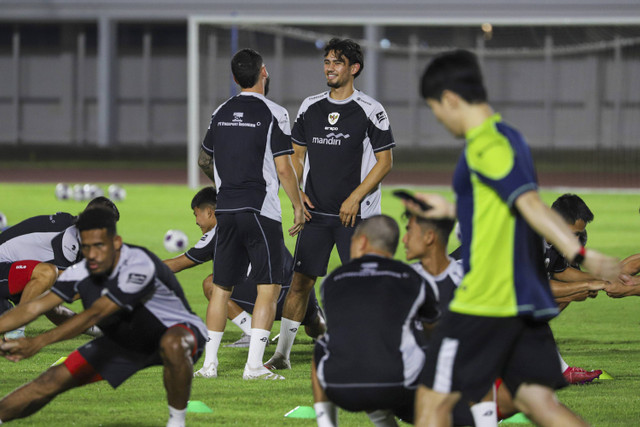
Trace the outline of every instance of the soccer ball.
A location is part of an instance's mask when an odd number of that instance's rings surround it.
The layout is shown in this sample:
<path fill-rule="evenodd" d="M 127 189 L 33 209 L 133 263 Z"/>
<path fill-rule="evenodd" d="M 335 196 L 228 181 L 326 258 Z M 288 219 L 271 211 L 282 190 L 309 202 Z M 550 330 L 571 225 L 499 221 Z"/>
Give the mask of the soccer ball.
<path fill-rule="evenodd" d="M 165 233 L 164 239 L 164 246 L 167 251 L 172 252 L 180 252 L 185 251 L 188 246 L 188 239 L 187 235 L 183 232 L 179 230 L 170 230 Z"/>
<path fill-rule="evenodd" d="M 74 200 L 79 201 L 84 201 L 86 198 L 85 190 L 84 186 L 80 184 L 77 184 L 73 186 L 73 196 Z"/>
<path fill-rule="evenodd" d="M 104 196 L 104 191 L 98 186 L 94 184 L 85 184 L 83 187 L 85 199 L 88 200 L 92 200 L 97 197 L 102 196 Z"/>
<path fill-rule="evenodd" d="M 108 190 L 109 198 L 114 201 L 121 201 L 125 199 L 126 197 L 126 190 L 118 185 L 113 184 L 108 187 Z"/>
<path fill-rule="evenodd" d="M 70 199 L 73 195 L 73 190 L 68 184 L 62 183 L 58 183 L 55 188 L 55 194 L 57 199 L 62 200 L 66 200 Z"/>
<path fill-rule="evenodd" d="M 0 213 L 0 230 L 4 230 L 8 225 L 8 221 L 6 216 L 1 212 Z"/>

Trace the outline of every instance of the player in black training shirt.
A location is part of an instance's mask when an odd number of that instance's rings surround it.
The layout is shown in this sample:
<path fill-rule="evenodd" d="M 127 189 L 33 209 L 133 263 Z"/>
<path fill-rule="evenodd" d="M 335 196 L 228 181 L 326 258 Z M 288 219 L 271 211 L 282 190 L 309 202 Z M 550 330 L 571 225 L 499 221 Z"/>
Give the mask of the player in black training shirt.
<path fill-rule="evenodd" d="M 292 237 L 304 227 L 305 212 L 290 156 L 293 152 L 290 136 L 288 114 L 284 108 L 265 98 L 268 73 L 260 55 L 251 49 L 243 49 L 234 55 L 231 65 L 234 80 L 241 86 L 241 93 L 229 99 L 215 111 L 203 143 L 199 163 L 204 172 L 214 181 L 218 190 L 216 215 L 218 224 L 215 244 L 213 277 L 214 287 L 209 305 L 211 316 L 209 339 L 219 346 L 227 320 L 227 305 L 233 286 L 241 282 L 251 264 L 250 278 L 257 284 L 257 296 L 252 325 L 250 348 L 243 379 L 284 379 L 264 368 L 262 359 L 275 315 L 276 302 L 284 279 L 284 272 L 281 247 L 283 243 L 280 202 L 278 196 L 280 181 L 294 208 L 294 225 L 288 231 Z"/>
<path fill-rule="evenodd" d="M 325 46 L 324 71 L 330 91 L 309 97 L 303 101 L 292 130 L 294 146 L 294 167 L 303 184 L 303 197 L 312 217 L 298 237 L 295 254 L 295 271 L 293 280 L 285 301 L 278 345 L 275 354 L 265 365 L 272 369 L 290 369 L 289 355 L 309 297 L 318 276 L 325 276 L 331 252 L 335 244 L 343 264 L 349 260 L 349 247 L 354 228 L 358 221 L 380 213 L 380 183 L 392 167 L 392 149 L 395 145 L 387 114 L 381 104 L 354 87 L 354 81 L 363 69 L 363 58 L 360 46 L 352 40 L 333 39 Z"/>
<path fill-rule="evenodd" d="M 429 284 L 409 266 L 392 258 L 399 240 L 399 230 L 396 221 L 386 215 L 378 215 L 362 221 L 355 229 L 350 250 L 352 260 L 332 272 L 322 283 L 321 293 L 327 321 L 327 332 L 316 344 L 312 369 L 312 383 L 318 426 L 337 425 L 337 412 L 334 404 L 349 411 L 366 411 L 374 423 L 386 419 L 390 426 L 394 415 L 410 423 L 413 418 L 413 407 L 416 382 L 425 360 L 424 350 L 425 338 L 422 331 L 417 326 L 418 322 L 434 323 L 440 315 L 435 287 Z"/>

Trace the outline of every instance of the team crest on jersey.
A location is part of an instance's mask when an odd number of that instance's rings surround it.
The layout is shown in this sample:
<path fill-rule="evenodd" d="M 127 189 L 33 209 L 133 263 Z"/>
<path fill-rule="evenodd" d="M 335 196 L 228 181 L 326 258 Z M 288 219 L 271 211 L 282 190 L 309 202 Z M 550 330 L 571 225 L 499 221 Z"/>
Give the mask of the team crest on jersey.
<path fill-rule="evenodd" d="M 334 125 L 338 120 L 340 116 L 340 113 L 336 112 L 333 112 L 328 115 L 328 122 L 332 125 Z"/>
<path fill-rule="evenodd" d="M 234 112 L 233 115 L 233 122 L 242 122 L 244 114 L 244 112 Z"/>

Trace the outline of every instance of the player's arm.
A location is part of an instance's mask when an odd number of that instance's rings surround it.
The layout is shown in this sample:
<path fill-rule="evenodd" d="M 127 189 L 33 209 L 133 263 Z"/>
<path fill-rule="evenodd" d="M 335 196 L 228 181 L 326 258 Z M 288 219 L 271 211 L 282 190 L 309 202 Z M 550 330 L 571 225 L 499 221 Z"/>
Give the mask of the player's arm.
<path fill-rule="evenodd" d="M 366 195 L 370 193 L 373 189 L 377 187 L 386 175 L 390 172 L 393 163 L 391 150 L 386 150 L 375 153 L 376 163 L 361 183 L 352 192 L 349 196 L 342 204 L 340 210 L 340 218 L 343 225 L 354 227 L 360 204 Z"/>
<path fill-rule="evenodd" d="M 456 204 L 450 202 L 441 195 L 433 193 L 415 193 L 414 196 L 418 199 L 424 202 L 432 208 L 426 211 L 413 201 L 407 200 L 401 200 L 407 209 L 413 214 L 424 218 L 439 219 L 456 219 Z"/>
<path fill-rule="evenodd" d="M 597 291 L 605 289 L 607 282 L 599 280 L 575 281 L 567 282 L 555 280 L 550 280 L 550 285 L 552 293 L 558 303 L 558 299 L 562 298 L 562 302 L 581 301 L 585 299 Z"/>
<path fill-rule="evenodd" d="M 609 283 L 607 285 L 604 289 L 608 296 L 614 298 L 619 298 L 629 296 L 640 296 L 640 277 L 634 276 L 630 276 L 622 274 L 620 277 L 620 280 Z"/>
<path fill-rule="evenodd" d="M 515 207 L 534 230 L 556 248 L 569 260 L 574 260 L 583 249 L 577 237 L 573 234 L 560 215 L 547 206 L 540 198 L 536 190 L 532 190 L 519 195 L 515 201 Z M 611 281 L 616 280 L 620 271 L 618 260 L 590 249 L 585 251 L 583 266 L 595 276 Z"/>
<path fill-rule="evenodd" d="M 294 153 L 291 158 L 295 172 L 297 177 L 303 203 L 308 207 L 312 209 L 316 207 L 311 203 L 311 202 L 308 196 L 304 192 L 301 187 L 303 179 L 305 159 L 307 150 L 306 146 L 301 145 L 293 143 Z M 307 211 L 305 214 L 306 219 L 308 220 L 312 217 Z"/>
<path fill-rule="evenodd" d="M 188 258 L 184 253 L 178 256 L 170 259 L 163 260 L 164 263 L 170 268 L 172 272 L 176 273 L 189 268 L 193 267 L 197 265 L 197 263 Z"/>
<path fill-rule="evenodd" d="M 200 168 L 203 172 L 213 183 L 215 188 L 215 180 L 213 168 L 213 157 L 206 152 L 203 148 L 201 148 L 198 159 L 198 164 Z"/>
<path fill-rule="evenodd" d="M 584 282 L 598 280 L 597 278 L 592 275 L 588 273 L 572 267 L 567 267 L 566 269 L 560 272 L 556 272 L 552 273 L 552 278 L 559 281 L 566 282 Z"/>
<path fill-rule="evenodd" d="M 637 275 L 640 271 L 640 254 L 633 254 L 621 261 L 622 273 L 630 275 Z"/>
<path fill-rule="evenodd" d="M 120 307 L 106 295 L 98 299 L 86 310 L 77 314 L 57 327 L 37 336 L 30 338 L 24 338 L 7 342 L 0 345 L 0 350 L 7 359 L 16 362 L 31 357 L 46 346 L 56 342 L 73 338 L 85 332 L 86 330 L 95 325 L 101 320 L 120 310 Z"/>
<path fill-rule="evenodd" d="M 0 333 L 4 333 L 25 325 L 36 319 L 38 317 L 64 302 L 58 295 L 48 291 L 24 304 L 20 304 L 0 316 Z"/>
<path fill-rule="evenodd" d="M 305 218 L 308 213 L 303 205 L 301 193 L 298 184 L 297 176 L 292 163 L 290 155 L 281 155 L 274 158 L 277 174 L 282 186 L 293 205 L 294 213 L 294 224 L 289 230 L 289 235 L 294 236 L 300 232 L 304 226 Z"/>

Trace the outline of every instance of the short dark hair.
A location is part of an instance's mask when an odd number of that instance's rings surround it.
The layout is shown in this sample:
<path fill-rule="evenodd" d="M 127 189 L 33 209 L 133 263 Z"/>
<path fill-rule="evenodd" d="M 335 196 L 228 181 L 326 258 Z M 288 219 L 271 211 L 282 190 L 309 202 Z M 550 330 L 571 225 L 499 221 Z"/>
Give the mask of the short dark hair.
<path fill-rule="evenodd" d="M 436 56 L 430 63 L 424 71 L 421 82 L 421 94 L 423 98 L 441 100 L 443 92 L 447 90 L 454 92 L 470 104 L 487 102 L 487 93 L 483 81 L 482 73 L 476 55 L 469 51 L 459 49 L 442 53 Z"/>
<path fill-rule="evenodd" d="M 456 220 L 451 218 L 429 219 L 415 215 L 408 210 L 404 212 L 403 216 L 408 220 L 414 217 L 421 228 L 429 228 L 434 230 L 438 236 L 439 240 L 446 246 L 449 240 L 449 237 L 455 225 Z"/>
<path fill-rule="evenodd" d="M 196 207 L 201 208 L 205 205 L 208 205 L 215 209 L 217 204 L 217 193 L 216 189 L 212 186 L 207 186 L 196 193 L 191 202 L 191 209 L 195 209 Z"/>
<path fill-rule="evenodd" d="M 95 207 L 90 209 L 85 209 L 78 217 L 75 224 L 77 228 L 80 232 L 88 230 L 99 229 L 105 228 L 109 236 L 116 236 L 116 217 L 112 209 L 101 207 Z"/>
<path fill-rule="evenodd" d="M 106 197 L 102 196 L 98 196 L 90 201 L 86 206 L 85 210 L 90 209 L 101 207 L 102 208 L 108 209 L 112 211 L 115 217 L 116 222 L 119 221 L 120 216 L 119 211 L 116 206 L 111 200 Z"/>
<path fill-rule="evenodd" d="M 366 219 L 359 223 L 354 232 L 354 236 L 365 235 L 368 239 L 370 245 L 389 253 L 395 254 L 398 245 L 400 232 L 398 224 L 392 217 L 385 215 L 376 215 Z"/>
<path fill-rule="evenodd" d="M 354 74 L 354 78 L 358 77 L 364 67 L 363 56 L 362 50 L 359 44 L 351 39 L 346 39 L 332 38 L 326 45 L 324 49 L 325 55 L 325 58 L 332 50 L 339 59 L 343 55 L 349 61 L 349 65 L 360 64 L 359 70 Z"/>
<path fill-rule="evenodd" d="M 578 220 L 583 220 L 587 224 L 594 220 L 594 215 L 583 200 L 579 196 L 570 193 L 566 193 L 557 198 L 553 203 L 551 207 L 562 216 L 565 221 L 569 224 L 573 224 Z"/>
<path fill-rule="evenodd" d="M 262 56 L 256 51 L 248 47 L 237 52 L 233 57 L 231 63 L 232 74 L 239 85 L 244 89 L 253 87 L 257 83 L 263 64 Z"/>

